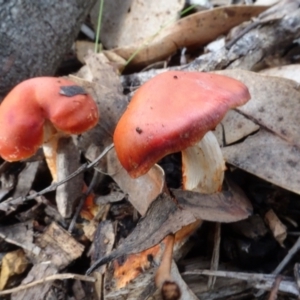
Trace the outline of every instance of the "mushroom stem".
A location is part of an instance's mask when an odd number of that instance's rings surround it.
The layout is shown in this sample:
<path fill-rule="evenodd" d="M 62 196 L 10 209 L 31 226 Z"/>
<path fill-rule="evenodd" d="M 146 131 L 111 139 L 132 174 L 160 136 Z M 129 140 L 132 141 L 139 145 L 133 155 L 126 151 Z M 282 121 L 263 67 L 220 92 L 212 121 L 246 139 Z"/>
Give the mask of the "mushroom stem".
<path fill-rule="evenodd" d="M 225 163 L 219 144 L 214 134 L 210 130 L 198 143 L 191 147 L 189 147 L 182 151 L 183 180 L 184 189 L 208 194 L 217 192 L 221 190 L 224 177 Z"/>
<path fill-rule="evenodd" d="M 161 289 L 162 299 L 167 300 L 171 299 L 174 300 L 180 299 L 181 293 L 180 289 L 177 283 L 173 279 L 170 273 L 171 271 L 172 260 L 174 241 L 175 239 L 173 234 L 169 234 L 164 240 L 165 248 L 162 257 L 160 265 L 157 270 L 155 277 L 155 281 L 157 288 Z"/>
<path fill-rule="evenodd" d="M 98 108 L 94 100 L 82 87 L 67 79 L 50 77 L 40 77 L 26 80 L 15 87 L 5 98 L 1 104 L 0 109 L 0 153 L 1 157 L 9 161 L 16 161 L 27 158 L 33 155 L 40 146 L 44 144 L 44 154 L 53 179 L 56 183 L 60 179 L 58 175 L 58 171 L 66 173 L 67 168 L 63 169 L 58 166 L 58 160 L 63 166 L 68 165 L 66 155 L 71 154 L 77 151 L 75 146 L 71 150 L 64 149 L 60 150 L 62 144 L 72 144 L 72 135 L 77 135 L 89 130 L 97 125 L 99 118 Z M 64 208 L 59 210 L 64 217 L 70 217 L 72 203 Z M 70 137 L 70 143 L 60 143 L 61 139 L 65 135 Z M 68 201 L 68 197 L 73 200 L 77 197 L 65 196 L 62 193 L 64 201 Z M 57 195 L 64 187 L 67 191 L 67 184 L 57 190 Z M 74 169 L 75 165 L 72 160 L 72 166 Z"/>
<path fill-rule="evenodd" d="M 114 133 L 114 140 L 116 152 L 121 164 L 127 171 L 131 177 L 136 178 L 148 172 L 155 163 L 168 154 L 182 151 L 184 176 L 183 181 L 184 189 L 207 193 L 213 193 L 221 190 L 225 167 L 223 158 L 218 143 L 211 132 L 205 138 L 204 136 L 208 131 L 214 129 L 223 118 L 228 110 L 244 104 L 251 98 L 246 86 L 237 80 L 224 76 L 208 73 L 171 71 L 162 73 L 150 80 L 138 89 L 118 123 Z M 163 262 L 156 279 L 159 285 L 162 281 L 160 273 L 167 274 L 163 269 L 167 268 Z M 167 247 L 165 256 L 169 257 L 162 259 L 170 262 L 172 255 L 172 247 Z M 197 228 L 201 223 L 200 220 L 188 229 Z M 204 137 L 204 142 L 193 145 Z"/>
<path fill-rule="evenodd" d="M 79 166 L 80 156 L 75 144 L 71 135 L 67 135 L 61 132 L 58 132 L 54 126 L 47 120 L 46 121 L 44 127 L 44 138 L 43 149 L 46 161 L 54 182 L 57 182 L 63 179 L 76 170 Z M 77 203 L 76 200 L 81 193 L 81 192 L 85 187 L 82 176 L 78 176 L 58 187 L 56 193 L 56 201 L 58 210 L 63 217 L 67 218 L 71 217 L 74 208 Z"/>
<path fill-rule="evenodd" d="M 202 193 L 211 194 L 221 191 L 224 178 L 225 162 L 218 142 L 214 134 L 210 131 L 208 131 L 199 143 L 182 151 L 183 181 L 184 189 L 195 191 Z M 199 220 L 190 225 L 189 229 L 186 225 L 187 231 L 190 230 L 190 234 L 200 227 L 203 220 Z M 211 266 L 213 268 L 214 257 L 219 257 L 217 256 L 213 256 Z M 184 226 L 181 230 L 185 229 Z"/>
<path fill-rule="evenodd" d="M 42 146 L 46 161 L 54 182 L 57 182 L 58 178 L 57 177 L 57 149 L 58 145 L 59 135 L 57 131 L 53 125 L 47 120 L 46 119 L 44 126 L 43 130 L 44 130 L 43 134 L 44 138 L 43 146 Z"/>

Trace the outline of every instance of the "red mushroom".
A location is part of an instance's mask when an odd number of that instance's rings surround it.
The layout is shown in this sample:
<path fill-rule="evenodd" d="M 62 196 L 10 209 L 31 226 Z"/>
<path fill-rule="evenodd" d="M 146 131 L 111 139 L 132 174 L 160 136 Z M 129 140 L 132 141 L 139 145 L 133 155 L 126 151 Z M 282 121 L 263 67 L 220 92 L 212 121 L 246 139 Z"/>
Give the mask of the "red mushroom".
<path fill-rule="evenodd" d="M 114 142 L 117 155 L 122 165 L 132 177 L 136 178 L 146 173 L 153 165 L 167 154 L 182 151 L 183 169 L 183 184 L 185 189 L 194 190 L 204 193 L 212 193 L 221 189 L 225 169 L 223 157 L 216 138 L 211 132 L 222 119 L 228 110 L 237 106 L 242 105 L 248 101 L 250 97 L 247 87 L 239 81 L 225 76 L 207 73 L 171 71 L 163 73 L 150 80 L 138 89 L 125 112 L 119 121 L 114 134 Z M 162 267 L 158 270 L 163 274 L 169 274 L 172 251 L 168 250 L 164 256 Z M 164 278 L 170 281 L 166 275 L 162 276 L 157 275 L 157 285 L 162 287 Z M 189 229 L 192 232 L 201 225 L 201 219 L 194 224 L 190 224 Z M 181 231 L 176 234 L 180 235 Z"/>
<path fill-rule="evenodd" d="M 118 123 L 114 133 L 114 141 L 116 152 L 121 163 L 130 175 L 135 178 L 145 174 L 155 163 L 168 154 L 185 150 L 202 139 L 207 132 L 215 128 L 229 109 L 246 103 L 250 98 L 247 87 L 242 83 L 234 79 L 225 76 L 207 73 L 171 71 L 156 76 L 138 89 Z"/>
<path fill-rule="evenodd" d="M 0 154 L 2 158 L 8 161 L 16 161 L 27 158 L 33 155 L 42 144 L 44 144 L 45 155 L 54 180 L 56 180 L 56 166 L 54 162 L 58 137 L 65 134 L 70 135 L 79 134 L 92 128 L 97 124 L 99 117 L 98 109 L 92 97 L 85 92 L 83 88 L 71 81 L 63 78 L 43 77 L 30 79 L 23 82 L 16 86 L 5 98 L 0 106 Z"/>

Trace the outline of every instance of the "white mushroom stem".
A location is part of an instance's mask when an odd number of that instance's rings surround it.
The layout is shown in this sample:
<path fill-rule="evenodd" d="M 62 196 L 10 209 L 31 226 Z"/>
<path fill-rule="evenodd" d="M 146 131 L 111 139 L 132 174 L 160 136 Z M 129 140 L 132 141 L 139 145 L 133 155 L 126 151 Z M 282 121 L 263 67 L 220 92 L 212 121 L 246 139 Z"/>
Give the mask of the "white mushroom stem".
<path fill-rule="evenodd" d="M 221 190 L 224 177 L 225 163 L 219 144 L 214 134 L 210 130 L 197 144 L 182 151 L 183 185 L 184 189 L 208 194 L 218 192 Z"/>
<path fill-rule="evenodd" d="M 56 138 L 52 138 L 51 140 L 43 144 L 43 150 L 48 167 L 52 176 L 53 182 L 57 182 L 58 181 L 57 176 L 57 168 L 56 164 L 57 158 L 56 159 L 57 153 L 57 149 L 58 139 Z"/>
<path fill-rule="evenodd" d="M 182 151 L 183 181 L 184 189 L 195 191 L 202 193 L 209 194 L 215 193 L 221 191 L 224 178 L 225 162 L 218 142 L 214 134 L 210 130 L 197 144 Z M 196 222 L 189 225 L 193 231 L 201 226 L 203 220 L 199 220 Z M 211 265 L 211 269 L 218 265 L 218 261 L 214 261 L 219 258 L 216 254 L 212 259 Z M 215 244 L 214 254 L 219 252 L 219 244 Z M 179 231 L 176 236 L 180 233 Z M 212 278 L 211 282 L 213 282 Z"/>
<path fill-rule="evenodd" d="M 214 134 L 210 131 L 197 144 L 182 151 L 183 179 L 183 186 L 185 190 L 190 190 L 208 194 L 218 192 L 221 190 L 224 177 L 225 163 L 220 147 Z M 170 235 L 165 238 L 165 249 L 160 266 L 157 271 L 155 279 L 156 285 L 161 288 L 162 292 L 163 293 L 168 285 L 167 283 L 172 282 L 172 288 L 166 290 L 173 290 L 173 287 L 176 286 L 172 278 L 171 272 L 171 266 L 174 242 L 174 235 Z M 201 226 L 203 220 L 197 220 L 197 221 L 184 227 L 176 233 L 175 237 L 177 242 L 175 245 L 176 248 L 181 246 L 191 234 Z"/>
<path fill-rule="evenodd" d="M 58 141 L 60 137 L 60 135 L 54 127 L 49 121 L 46 121 L 46 122 L 44 126 L 44 135 L 43 150 L 48 167 L 52 176 L 53 182 L 57 182 L 58 178 L 57 177 L 57 153 Z"/>
<path fill-rule="evenodd" d="M 72 137 L 72 136 L 57 131 L 55 127 L 48 121 L 44 126 L 44 138 L 43 149 L 46 161 L 54 182 L 58 182 L 62 180 L 79 168 L 80 164 L 80 155 Z M 74 206 L 78 203 L 76 201 L 80 195 L 84 186 L 83 177 L 81 173 L 80 175 L 58 187 L 56 193 L 56 201 L 58 210 L 64 218 L 70 218 L 74 210 Z"/>

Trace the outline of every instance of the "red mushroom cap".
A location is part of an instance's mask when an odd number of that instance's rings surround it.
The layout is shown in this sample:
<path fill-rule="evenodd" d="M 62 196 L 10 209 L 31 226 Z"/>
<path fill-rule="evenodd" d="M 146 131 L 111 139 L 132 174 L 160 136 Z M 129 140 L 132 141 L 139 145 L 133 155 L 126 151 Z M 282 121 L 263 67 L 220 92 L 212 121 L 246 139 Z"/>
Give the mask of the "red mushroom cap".
<path fill-rule="evenodd" d="M 84 90 L 73 82 L 67 79 L 50 77 L 39 77 L 24 81 L 15 87 L 5 98 L 0 106 L 0 154 L 4 160 L 15 161 L 32 156 L 42 144 L 44 139 L 43 128 L 44 124 L 49 121 L 58 131 L 62 131 L 68 134 L 79 134 L 92 128 L 97 124 L 99 117 L 97 106 L 91 96 L 87 94 Z"/>
<path fill-rule="evenodd" d="M 147 82 L 138 89 L 118 123 L 114 133 L 114 144 L 120 162 L 132 177 L 137 177 L 146 173 L 155 163 L 168 154 L 180 151 L 196 143 L 210 130 L 214 129 L 229 109 L 246 103 L 250 98 L 247 87 L 242 83 L 234 79 L 225 76 L 208 73 L 171 71 L 158 75 Z"/>

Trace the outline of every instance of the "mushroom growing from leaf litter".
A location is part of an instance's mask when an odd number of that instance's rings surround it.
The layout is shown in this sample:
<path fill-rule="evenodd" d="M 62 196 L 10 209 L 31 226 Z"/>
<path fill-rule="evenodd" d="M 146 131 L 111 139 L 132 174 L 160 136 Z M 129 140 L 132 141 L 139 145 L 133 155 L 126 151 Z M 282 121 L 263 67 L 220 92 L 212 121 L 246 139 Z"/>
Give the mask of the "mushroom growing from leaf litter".
<path fill-rule="evenodd" d="M 8 161 L 18 161 L 32 156 L 38 149 L 42 145 L 54 181 L 56 181 L 56 166 L 55 162 L 57 143 L 60 136 L 80 134 L 92 128 L 97 124 L 99 117 L 98 109 L 92 97 L 85 92 L 83 88 L 71 81 L 63 78 L 47 77 L 39 77 L 26 80 L 17 85 L 4 99 L 0 106 L 0 154 L 2 158 Z"/>
<path fill-rule="evenodd" d="M 116 152 L 121 164 L 127 171 L 131 177 L 136 178 L 146 173 L 157 162 L 166 155 L 176 152 L 182 151 L 183 173 L 183 189 L 205 193 L 213 193 L 221 190 L 224 176 L 225 164 L 220 147 L 212 131 L 223 118 L 228 110 L 244 104 L 250 99 L 249 91 L 244 84 L 234 79 L 224 76 L 210 73 L 170 71 L 156 76 L 147 82 L 138 89 L 118 123 L 114 133 L 114 141 Z M 169 270 L 165 270 L 167 265 L 170 270 L 170 251 L 166 255 L 163 255 L 162 268 L 157 269 L 160 274 L 156 274 L 157 286 L 164 288 L 164 279 L 170 283 Z M 190 227 L 192 231 L 199 227 L 203 221 L 200 220 Z M 171 237 L 167 242 L 167 250 L 175 242 Z"/>
<path fill-rule="evenodd" d="M 185 149 L 192 146 L 202 139 L 207 132 L 214 129 L 229 109 L 245 104 L 250 98 L 247 87 L 242 83 L 234 79 L 225 76 L 209 73 L 170 71 L 158 75 L 144 84 L 138 89 L 118 123 L 114 133 L 114 142 L 117 155 L 122 165 L 132 177 L 136 178 L 146 173 L 155 163 L 168 154 L 181 151 L 188 157 L 190 156 L 184 153 Z"/>
<path fill-rule="evenodd" d="M 0 156 L 7 161 L 17 161 L 28 158 L 34 154 L 40 146 L 43 146 L 44 154 L 54 182 L 56 182 L 70 174 L 79 163 L 79 155 L 72 135 L 78 135 L 92 128 L 98 123 L 99 117 L 98 109 L 92 97 L 86 93 L 84 89 L 68 79 L 51 77 L 37 77 L 22 82 L 15 87 L 4 99 L 0 106 Z M 81 190 L 81 180 L 79 177 L 58 187 L 56 195 L 56 200 L 58 209 L 61 215 L 66 218 L 70 217 L 73 211 L 76 200 Z"/>

